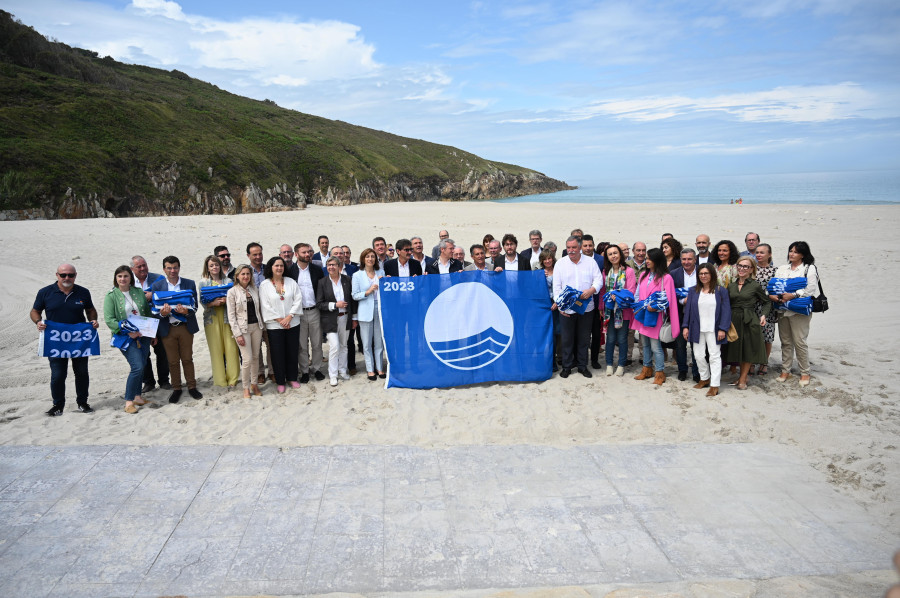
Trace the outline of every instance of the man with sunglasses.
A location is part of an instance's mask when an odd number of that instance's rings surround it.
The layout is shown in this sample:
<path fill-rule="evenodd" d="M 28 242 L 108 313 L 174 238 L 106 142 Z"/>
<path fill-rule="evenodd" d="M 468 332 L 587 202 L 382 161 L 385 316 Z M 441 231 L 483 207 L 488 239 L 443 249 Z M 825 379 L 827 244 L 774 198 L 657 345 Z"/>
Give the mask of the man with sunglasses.
<path fill-rule="evenodd" d="M 387 260 L 384 264 L 384 272 L 385 276 L 399 276 L 408 277 L 422 275 L 422 265 L 418 260 L 412 259 L 412 242 L 408 239 L 401 239 L 396 242 L 397 258 Z"/>
<path fill-rule="evenodd" d="M 235 268 L 231 262 L 231 254 L 226 246 L 220 245 L 215 248 L 213 254 L 219 258 L 222 264 L 222 271 L 225 276 L 233 281 L 234 279 Z"/>
<path fill-rule="evenodd" d="M 90 292 L 85 288 L 75 284 L 76 270 L 72 264 L 64 263 L 59 266 L 56 273 L 57 282 L 38 291 L 30 316 L 39 331 L 45 330 L 46 326 L 41 312 L 45 312 L 48 321 L 66 324 L 76 324 L 89 321 L 94 329 L 98 329 L 97 312 L 92 301 Z M 49 358 L 51 373 L 51 394 L 53 406 L 46 414 L 51 417 L 62 415 L 65 404 L 65 384 L 67 376 L 69 358 Z M 94 411 L 88 403 L 89 382 L 88 357 L 71 358 L 75 379 L 77 409 L 83 413 L 90 413 Z"/>

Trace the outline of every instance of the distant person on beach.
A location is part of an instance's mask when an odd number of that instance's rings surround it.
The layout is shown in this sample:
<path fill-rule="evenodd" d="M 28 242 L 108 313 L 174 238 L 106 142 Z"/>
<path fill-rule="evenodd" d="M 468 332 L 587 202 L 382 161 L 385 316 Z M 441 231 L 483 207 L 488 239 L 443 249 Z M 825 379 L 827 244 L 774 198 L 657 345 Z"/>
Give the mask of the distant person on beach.
<path fill-rule="evenodd" d="M 721 345 L 726 344 L 726 335 L 731 323 L 731 312 L 728 291 L 717 283 L 715 266 L 710 263 L 700 264 L 697 270 L 697 284 L 690 289 L 684 308 L 685 319 L 682 325 L 682 338 L 691 343 L 700 378 L 694 389 L 710 388 L 705 395 L 711 397 L 718 395 L 721 382 Z M 708 351 L 710 360 L 705 359 Z"/>
<path fill-rule="evenodd" d="M 672 329 L 678 331 L 680 321 L 677 307 L 676 294 L 673 279 L 668 273 L 663 252 L 656 247 L 647 251 L 646 267 L 638 278 L 635 299 L 642 300 L 650 298 L 653 293 L 664 290 L 668 301 L 668 311 Z M 654 325 L 645 324 L 636 317 L 632 323 L 632 328 L 640 333 L 643 350 L 643 367 L 641 373 L 636 376 L 635 380 L 643 380 L 653 377 L 653 384 L 662 385 L 665 381 L 663 348 L 659 336 L 664 320 L 664 314 L 659 312 Z M 653 313 L 655 309 L 648 306 L 647 311 Z"/>
<path fill-rule="evenodd" d="M 150 307 L 141 288 L 136 286 L 132 270 L 124 265 L 117 268 L 114 273 L 114 286 L 106 295 L 104 301 L 104 320 L 113 335 L 128 336 L 127 347 L 119 349 L 129 365 L 130 370 L 126 380 L 124 399 L 125 403 L 124 412 L 131 414 L 137 413 L 139 407 L 150 403 L 142 397 L 143 370 L 148 361 L 151 345 L 158 343 L 156 338 L 142 338 L 140 331 L 125 332 L 121 330 L 119 324 L 131 316 L 151 317 Z"/>
<path fill-rule="evenodd" d="M 159 322 L 157 336 L 165 346 L 168 359 L 172 386 L 172 391 L 168 399 L 169 403 L 178 403 L 182 394 L 182 368 L 190 396 L 196 400 L 202 399 L 203 395 L 197 388 L 193 358 L 193 339 L 199 328 L 194 309 L 190 309 L 184 305 L 174 305 L 164 304 L 159 311 Z M 180 260 L 174 256 L 168 256 L 163 259 L 163 269 L 167 278 L 154 282 L 151 291 L 188 291 L 193 295 L 194 305 L 198 302 L 196 283 L 192 280 L 180 277 Z M 175 314 L 181 315 L 178 319 Z"/>
<path fill-rule="evenodd" d="M 235 283 L 226 296 L 226 307 L 230 328 L 241 355 L 241 377 L 243 389 L 243 398 L 251 398 L 251 393 L 255 396 L 262 396 L 257 381 L 259 366 L 259 352 L 262 340 L 263 321 L 258 290 L 253 281 L 252 270 L 248 264 L 242 264 L 236 270 Z"/>
<path fill-rule="evenodd" d="M 805 388 L 810 382 L 810 373 L 807 342 L 812 315 L 804 315 L 785 309 L 779 315 L 778 326 L 779 336 L 782 348 L 782 371 L 777 381 L 784 383 L 789 377 L 795 354 L 801 375 L 799 385 Z M 778 267 L 774 277 L 787 279 L 805 276 L 808 284 L 805 288 L 778 296 L 772 295 L 768 296 L 775 302 L 782 303 L 800 297 L 810 297 L 815 295 L 818 289 L 819 276 L 815 260 L 806 241 L 795 241 L 789 246 L 788 263 Z"/>
<path fill-rule="evenodd" d="M 163 276 L 156 273 L 150 273 L 146 260 L 141 255 L 134 255 L 131 260 L 133 273 L 135 278 L 135 286 L 139 287 L 144 291 L 145 299 L 149 302 L 152 296 L 150 289 L 151 284 Z M 156 358 L 158 384 L 161 389 L 168 390 L 172 388 L 169 382 L 169 368 L 164 346 L 162 342 L 156 342 L 152 348 Z M 154 376 L 149 354 L 143 372 L 143 386 L 141 390 L 142 395 L 149 392 L 156 388 L 157 380 Z"/>
<path fill-rule="evenodd" d="M 580 292 L 580 298 L 587 303 L 584 313 L 580 314 L 571 309 L 561 312 L 560 327 L 560 342 L 562 361 L 561 377 L 567 378 L 574 367 L 584 376 L 588 378 L 592 377 L 588 364 L 588 354 L 590 343 L 591 327 L 594 315 L 594 304 L 592 297 L 602 291 L 602 273 L 594 260 L 582 256 L 580 236 L 571 235 L 566 242 L 566 256 L 559 260 L 554 268 L 553 279 L 553 296 L 557 298 L 566 287 L 570 287 Z"/>
<path fill-rule="evenodd" d="M 449 238 L 449 232 L 446 230 L 440 230 L 439 233 L 439 243 L 432 248 L 431 257 L 436 260 L 438 259 L 440 252 L 440 241 L 444 240 Z"/>
<path fill-rule="evenodd" d="M 705 234 L 699 234 L 695 240 L 695 245 L 697 252 L 697 264 L 698 266 L 708 262 L 710 259 L 710 252 L 709 250 L 711 241 L 709 236 Z"/>
<path fill-rule="evenodd" d="M 231 254 L 227 247 L 228 246 L 220 245 L 214 249 L 213 254 L 220 259 L 224 275 L 234 282 L 235 269 L 231 262 Z"/>
<path fill-rule="evenodd" d="M 97 313 L 88 290 L 75 284 L 76 270 L 72 264 L 63 263 L 56 270 L 56 282 L 39 290 L 29 316 L 40 332 L 47 328 L 41 313 L 46 312 L 47 321 L 68 324 L 77 324 L 89 321 L 95 330 L 98 328 Z M 69 358 L 57 357 L 49 357 L 51 375 L 50 385 L 53 405 L 46 413 L 50 417 L 62 415 L 65 404 L 65 382 L 67 377 Z M 94 412 L 88 403 L 89 386 L 88 357 L 71 358 L 75 380 L 77 409 L 85 414 Z"/>
<path fill-rule="evenodd" d="M 746 250 L 740 253 L 741 256 L 749 256 L 755 259 L 756 248 L 760 243 L 760 238 L 758 234 L 753 232 L 748 232 L 745 237 L 745 242 Z"/>

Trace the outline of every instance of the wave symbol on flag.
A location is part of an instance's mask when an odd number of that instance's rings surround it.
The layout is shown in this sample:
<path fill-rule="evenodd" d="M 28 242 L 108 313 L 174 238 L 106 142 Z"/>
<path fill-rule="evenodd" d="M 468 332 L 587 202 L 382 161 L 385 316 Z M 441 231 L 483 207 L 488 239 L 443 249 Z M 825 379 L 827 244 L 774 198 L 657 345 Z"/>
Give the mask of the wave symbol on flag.
<path fill-rule="evenodd" d="M 477 369 L 499 357 L 508 347 L 511 337 L 502 334 L 491 328 L 480 333 L 466 338 L 453 341 L 429 343 L 429 346 L 438 358 L 446 364 L 461 369 Z"/>

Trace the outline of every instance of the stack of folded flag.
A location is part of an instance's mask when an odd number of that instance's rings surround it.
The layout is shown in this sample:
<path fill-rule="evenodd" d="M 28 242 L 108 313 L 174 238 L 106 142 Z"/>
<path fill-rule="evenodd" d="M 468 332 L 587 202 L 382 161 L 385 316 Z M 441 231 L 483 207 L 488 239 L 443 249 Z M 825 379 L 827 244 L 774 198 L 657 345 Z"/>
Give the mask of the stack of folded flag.
<path fill-rule="evenodd" d="M 581 292 L 567 285 L 559 294 L 556 299 L 557 306 L 560 311 L 572 310 L 579 314 L 584 313 L 590 299 L 586 300 L 580 300 Z"/>
<path fill-rule="evenodd" d="M 151 300 L 151 312 L 156 315 L 159 315 L 160 310 L 166 303 L 173 307 L 172 316 L 183 322 L 187 321 L 186 317 L 174 311 L 174 307 L 178 305 L 184 305 L 190 310 L 194 311 L 196 308 L 193 291 L 187 290 L 180 291 L 157 291 L 153 293 Z"/>
<path fill-rule="evenodd" d="M 200 287 L 200 300 L 202 304 L 207 304 L 217 299 L 226 297 L 228 290 L 233 287 L 233 281 L 223 285 Z"/>
<path fill-rule="evenodd" d="M 605 308 L 613 310 L 617 308 L 622 309 L 626 309 L 634 307 L 635 303 L 633 292 L 626 289 L 618 289 L 606 293 L 604 300 Z M 613 300 L 615 297 L 616 301 Z"/>
<path fill-rule="evenodd" d="M 786 279 L 780 278 L 772 278 L 768 283 L 767 288 L 768 294 L 780 296 L 786 293 L 795 293 L 800 290 L 806 288 L 808 282 L 806 276 Z M 776 308 L 782 310 L 786 310 L 805 315 L 810 315 L 812 312 L 812 297 L 798 297 L 788 301 L 775 304 Z"/>
<path fill-rule="evenodd" d="M 118 322 L 119 332 L 112 335 L 110 346 L 118 348 L 124 351 L 128 349 L 133 339 L 128 334 L 134 332 L 139 332 L 138 327 L 128 320 L 126 319 Z M 140 343 L 137 339 L 138 347 L 140 347 Z"/>
<path fill-rule="evenodd" d="M 665 291 L 661 290 L 652 293 L 647 299 L 636 302 L 634 306 L 635 314 L 635 319 L 639 321 L 646 327 L 654 327 L 657 325 L 659 313 L 668 308 L 668 300 Z M 651 312 L 646 308 L 651 308 L 657 311 Z"/>

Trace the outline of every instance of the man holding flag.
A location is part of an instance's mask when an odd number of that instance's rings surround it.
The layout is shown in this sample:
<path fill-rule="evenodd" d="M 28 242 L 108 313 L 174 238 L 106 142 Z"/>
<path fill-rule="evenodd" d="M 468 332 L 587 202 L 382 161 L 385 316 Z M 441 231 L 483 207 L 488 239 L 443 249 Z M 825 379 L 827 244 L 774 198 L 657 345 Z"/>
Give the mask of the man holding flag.
<path fill-rule="evenodd" d="M 72 264 L 64 263 L 58 267 L 56 275 L 57 279 L 56 283 L 43 288 L 38 291 L 30 316 L 39 331 L 43 332 L 48 328 L 41 313 L 46 311 L 47 320 L 51 323 L 68 324 L 82 324 L 89 321 L 94 331 L 98 328 L 97 313 L 88 290 L 75 284 L 76 270 Z M 67 376 L 69 357 L 49 357 L 51 376 L 50 386 L 53 406 L 46 414 L 51 417 L 62 415 L 65 404 L 65 384 Z M 75 376 L 77 409 L 85 414 L 94 412 L 88 403 L 89 379 L 87 356 L 71 357 L 73 371 Z"/>
<path fill-rule="evenodd" d="M 592 296 L 599 293 L 603 285 L 603 277 L 596 261 L 591 258 L 583 258 L 581 248 L 581 239 L 573 235 L 566 240 L 567 257 L 561 258 L 554 269 L 553 286 L 553 296 L 558 297 L 562 291 L 569 287 L 577 291 L 584 306 L 584 311 L 580 313 L 573 309 L 560 310 L 560 345 L 562 360 L 562 369 L 559 375 L 564 378 L 568 377 L 573 367 L 577 366 L 579 373 L 588 378 L 593 377 L 588 367 L 588 355 L 594 306 Z"/>

